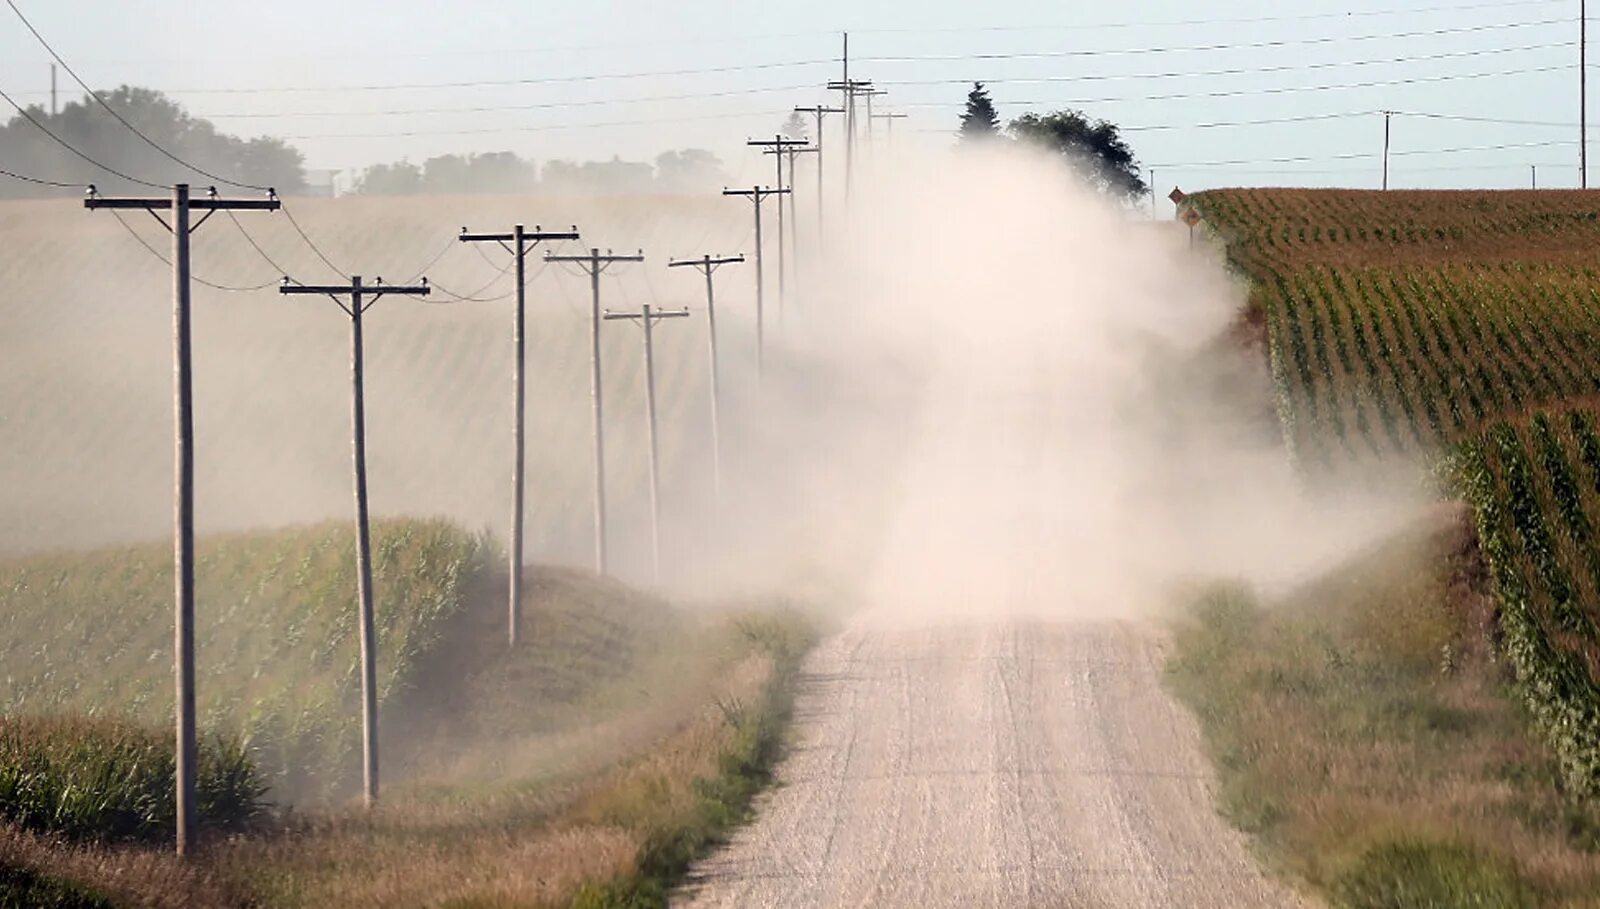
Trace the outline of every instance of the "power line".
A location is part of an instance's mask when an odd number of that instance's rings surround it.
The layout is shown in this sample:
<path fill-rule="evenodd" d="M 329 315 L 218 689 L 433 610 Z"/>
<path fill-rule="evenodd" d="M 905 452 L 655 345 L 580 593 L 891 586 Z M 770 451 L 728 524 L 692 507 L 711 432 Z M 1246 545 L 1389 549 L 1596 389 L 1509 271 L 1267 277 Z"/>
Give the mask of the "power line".
<path fill-rule="evenodd" d="M 690 116 L 601 122 L 477 128 L 460 130 L 417 130 L 392 132 L 318 134 L 291 135 L 282 138 L 290 140 L 362 139 L 481 135 L 514 132 L 540 132 L 545 131 L 651 125 L 712 120 L 749 118 L 775 116 L 788 113 L 788 109 L 779 109 Z"/>
<path fill-rule="evenodd" d="M 1147 166 L 1162 169 L 1173 169 L 1309 162 L 1376 159 L 1381 155 L 1373 152 L 1352 152 L 1324 155 L 1287 156 L 1270 158 L 1179 163 L 1154 163 Z M 1410 156 L 1452 154 L 1471 152 L 1513 150 L 1567 146 L 1577 144 L 1571 140 L 1553 140 L 1539 142 L 1498 144 L 1430 149 L 1403 150 L 1390 153 L 1393 157 Z"/>
<path fill-rule="evenodd" d="M 1129 80 L 1143 80 L 1265 74 L 1390 65 L 1428 61 L 1434 61 L 1575 47 L 1576 42 L 1564 41 L 1506 47 L 1485 48 L 1352 61 L 1301 63 L 1259 67 L 1243 67 L 1192 71 L 1172 70 L 1152 73 L 1112 74 L 1095 73 L 1069 76 L 1050 76 L 982 79 L 986 85 L 1072 83 Z M 894 86 L 915 86 L 969 84 L 971 79 L 938 79 L 934 80 L 880 80 L 878 84 Z"/>
<path fill-rule="evenodd" d="M 194 282 L 219 291 L 244 293 L 258 291 L 278 285 L 280 281 L 276 278 L 258 285 L 242 286 L 224 285 L 191 274 L 190 277 Z M 167 267 L 171 267 L 171 260 L 160 252 L 140 235 L 117 211 L 110 212 L 115 219 L 141 247 Z"/>
<path fill-rule="evenodd" d="M 331 94 L 335 93 L 446 89 L 576 83 L 692 75 L 703 75 L 831 65 L 837 61 L 831 59 L 802 60 L 691 69 L 663 70 L 492 80 L 476 80 L 424 83 L 389 83 L 337 86 L 299 86 L 231 88 L 176 88 L 166 90 L 171 94 L 205 95 L 296 94 Z"/>
<path fill-rule="evenodd" d="M 1328 19 L 1346 19 L 1442 12 L 1457 13 L 1489 9 L 1554 5 L 1567 0 L 1502 0 L 1497 2 L 1400 9 L 1353 11 L 1274 16 L 1216 18 L 1138 22 L 1090 23 L 1050 25 L 899 28 L 879 28 L 851 29 L 852 33 L 869 34 L 1005 33 L 1055 31 L 1092 31 L 1135 28 L 1189 27 L 1217 25 L 1236 25 Z"/>
<path fill-rule="evenodd" d="M 1553 65 L 1547 66 L 1452 74 L 1306 86 L 1279 87 L 1172 93 L 1155 95 L 1117 96 L 1083 99 L 1004 99 L 1003 103 L 1018 105 L 1082 105 L 1123 103 L 1137 101 L 1165 101 L 1291 94 L 1436 83 L 1486 78 L 1568 71 L 1572 67 Z M 961 106 L 961 102 L 905 102 L 902 106 L 948 108 Z"/>
<path fill-rule="evenodd" d="M 63 148 L 102 171 L 136 184 L 151 188 L 164 189 L 163 185 L 137 178 L 102 163 L 63 139 L 42 123 L 1 89 L 0 97 L 9 103 L 24 118 L 41 132 Z"/>
<path fill-rule="evenodd" d="M 1060 51 L 1007 52 L 969 54 L 881 56 L 860 58 L 860 62 L 884 64 L 1042 59 L 1144 55 L 1274 48 L 1438 36 L 1486 32 L 1502 32 L 1506 30 L 1571 24 L 1567 18 L 1520 22 L 1458 26 L 1435 29 L 1348 36 L 1321 36 L 1308 38 L 1280 39 L 1250 42 L 1229 42 L 1208 44 Z M 879 79 L 879 84 L 896 84 Z"/>
<path fill-rule="evenodd" d="M 670 95 L 534 103 L 530 104 L 469 106 L 422 108 L 395 108 L 372 111 L 294 111 L 270 113 L 212 113 L 195 115 L 206 119 L 276 119 L 298 117 L 339 117 L 398 116 L 473 113 L 495 113 L 513 111 L 552 109 L 705 99 L 807 90 L 816 87 L 809 83 L 793 85 Z"/>
<path fill-rule="evenodd" d="M 350 276 L 333 263 L 329 258 L 311 239 L 295 218 L 287 207 L 283 207 L 282 211 L 296 232 L 303 241 L 322 262 L 336 274 L 348 280 Z"/>
<path fill-rule="evenodd" d="M 4 0 L 10 8 L 38 42 L 81 88 L 120 123 L 156 151 L 178 164 L 210 179 L 233 186 L 270 193 L 271 188 L 241 182 L 217 175 L 183 159 L 156 142 L 136 127 L 112 107 L 80 77 L 70 64 L 61 57 L 32 24 L 12 0 Z"/>
<path fill-rule="evenodd" d="M 33 177 L 4 169 L 0 169 L 0 176 L 6 176 L 21 181 L 34 184 L 53 187 L 87 189 L 90 184 L 82 183 L 68 183 Z"/>

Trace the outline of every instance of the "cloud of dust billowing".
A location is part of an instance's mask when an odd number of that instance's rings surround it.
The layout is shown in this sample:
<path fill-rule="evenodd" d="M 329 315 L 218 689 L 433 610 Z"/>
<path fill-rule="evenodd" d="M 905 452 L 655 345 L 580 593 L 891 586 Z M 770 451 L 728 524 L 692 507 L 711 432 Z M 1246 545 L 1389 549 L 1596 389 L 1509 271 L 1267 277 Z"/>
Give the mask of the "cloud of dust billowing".
<path fill-rule="evenodd" d="M 1366 542 L 1409 504 L 1396 497 L 1307 501 L 1275 440 L 1261 357 L 1225 340 L 1243 296 L 1212 259 L 1188 254 L 1180 231 L 1133 220 L 1075 184 L 1060 162 L 999 149 L 902 155 L 857 172 L 849 216 L 835 197 L 824 256 L 819 254 L 809 169 L 800 171 L 799 269 L 778 305 L 774 203 L 767 203 L 767 371 L 755 370 L 753 262 L 717 273 L 724 433 L 722 496 L 713 495 L 704 283 L 693 269 L 666 269 L 668 258 L 754 251 L 750 203 L 718 196 L 483 196 L 298 200 L 297 217 L 334 261 L 369 278 L 407 279 L 459 230 L 579 224 L 586 246 L 646 250 L 647 264 L 614 268 L 601 283 L 607 307 L 692 306 L 694 317 L 661 324 L 656 355 L 661 434 L 663 587 L 695 599 L 784 594 L 915 616 L 1023 611 L 1060 615 L 1127 615 L 1156 603 L 1167 585 L 1193 575 L 1244 575 L 1267 583 L 1293 581 Z M 0 239 L 17 252 L 4 267 L 0 442 L 0 553 L 155 539 L 171 531 L 170 307 L 166 272 L 111 221 L 54 201 L 0 206 Z M 195 317 L 198 513 L 203 533 L 350 517 L 348 323 L 328 301 L 198 290 Z M 444 515 L 504 539 L 509 499 L 510 306 L 501 250 L 451 250 L 427 273 L 442 288 L 495 301 L 444 306 L 382 300 L 367 317 L 368 445 L 374 513 Z M 527 515 L 529 560 L 587 565 L 592 549 L 587 277 L 536 262 L 530 294 Z M 606 323 L 603 345 L 613 570 L 633 582 L 651 581 L 642 359 L 638 329 Z M 228 223 L 217 219 L 196 236 L 196 274 L 243 285 L 276 278 Z M 281 217 L 240 217 L 272 257 L 305 281 L 333 278 Z M 736 176 L 741 186 L 766 175 L 758 157 Z"/>
<path fill-rule="evenodd" d="M 760 456 L 770 471 L 766 514 L 789 531 L 778 552 L 745 549 L 747 565 L 811 563 L 844 572 L 844 593 L 881 616 L 957 618 L 1012 612 L 1056 616 L 1124 616 L 1151 610 L 1175 584 L 1196 577 L 1247 577 L 1270 586 L 1294 582 L 1367 544 L 1414 504 L 1404 496 L 1306 497 L 1277 442 L 1263 357 L 1227 337 L 1240 315 L 1244 291 L 1212 257 L 1190 253 L 1180 227 L 1136 221 L 1077 184 L 1061 163 L 1013 148 L 904 157 L 857 182 L 851 225 L 833 245 L 827 267 L 803 272 L 789 340 L 792 370 L 770 383 L 756 421 L 781 413 L 798 421 L 777 439 L 765 428 Z"/>

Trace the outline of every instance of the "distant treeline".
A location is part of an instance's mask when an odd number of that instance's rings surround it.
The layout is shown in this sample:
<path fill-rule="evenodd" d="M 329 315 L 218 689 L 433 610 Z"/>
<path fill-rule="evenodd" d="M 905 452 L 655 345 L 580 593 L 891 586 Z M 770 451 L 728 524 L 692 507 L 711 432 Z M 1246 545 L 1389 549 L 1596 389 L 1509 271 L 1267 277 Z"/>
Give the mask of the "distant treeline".
<path fill-rule="evenodd" d="M 149 193 L 151 189 L 108 173 L 62 145 L 69 145 L 108 168 L 157 184 L 184 182 L 205 186 L 209 181 L 139 138 L 87 94 L 81 101 L 68 101 L 55 115 L 39 105 L 27 107 L 27 117 L 17 113 L 0 127 L 0 168 L 36 179 L 75 184 L 93 184 L 103 193 Z M 273 187 L 283 194 L 299 193 L 306 187 L 301 153 L 281 139 L 266 137 L 243 139 L 219 132 L 211 122 L 190 116 L 181 106 L 152 89 L 124 86 L 101 94 L 106 104 L 161 148 L 216 175 L 245 184 Z M 47 186 L 0 176 L 0 199 L 71 194 L 77 189 Z M 38 127 L 42 126 L 62 141 L 57 142 Z"/>
<path fill-rule="evenodd" d="M 708 191 L 722 187 L 727 179 L 721 162 L 713 153 L 700 149 L 686 149 L 658 154 L 654 164 L 621 160 L 578 162 L 550 160 L 542 167 L 511 152 L 433 156 L 419 165 L 406 161 L 367 167 L 355 184 L 353 192 L 374 195 L 398 195 L 432 193 L 545 192 L 683 193 Z"/>

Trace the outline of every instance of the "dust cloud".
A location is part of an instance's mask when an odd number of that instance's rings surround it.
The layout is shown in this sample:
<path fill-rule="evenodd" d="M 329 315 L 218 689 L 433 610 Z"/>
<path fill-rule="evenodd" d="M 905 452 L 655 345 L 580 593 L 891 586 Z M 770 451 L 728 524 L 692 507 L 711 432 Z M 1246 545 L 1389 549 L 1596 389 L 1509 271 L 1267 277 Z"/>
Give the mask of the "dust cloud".
<path fill-rule="evenodd" d="M 801 271 L 799 317 L 785 339 L 796 369 L 779 378 L 758 418 L 773 414 L 772 395 L 806 424 L 784 434 L 786 452 L 764 451 L 765 465 L 792 478 L 787 497 L 766 512 L 787 517 L 792 534 L 778 549 L 838 572 L 839 591 L 884 618 L 958 619 L 1002 613 L 1058 617 L 1130 616 L 1158 611 L 1176 585 L 1203 578 L 1241 577 L 1273 590 L 1304 580 L 1366 545 L 1413 511 L 1421 489 L 1308 494 L 1294 475 L 1278 439 L 1263 351 L 1244 344 L 1244 288 L 1210 251 L 1190 251 L 1183 228 L 1141 220 L 1082 186 L 1060 162 L 1012 147 L 906 155 L 858 180 L 847 237 L 832 244 L 824 268 Z M 760 548 L 734 546 L 746 563 L 762 563 Z"/>
<path fill-rule="evenodd" d="M 810 171 L 802 164 L 794 240 L 801 263 L 778 298 L 774 203 L 767 203 L 766 367 L 756 370 L 753 262 L 717 273 L 723 393 L 722 492 L 713 487 L 704 282 L 693 269 L 664 267 L 670 257 L 754 251 L 750 203 L 720 196 L 480 196 L 293 200 L 299 222 L 348 271 L 400 280 L 434 257 L 435 302 L 383 300 L 367 316 L 369 448 L 375 514 L 444 515 L 503 539 L 509 493 L 509 305 L 503 253 L 448 247 L 457 229 L 579 224 L 586 247 L 646 250 L 646 265 L 617 267 L 601 281 L 605 307 L 690 306 L 693 317 L 660 325 L 656 361 L 661 426 L 663 587 L 692 601 L 771 592 L 911 616 L 988 614 L 1125 615 L 1155 607 L 1169 586 L 1199 574 L 1287 584 L 1361 546 L 1413 504 L 1407 495 L 1306 496 L 1277 443 L 1262 355 L 1235 341 L 1244 290 L 1210 254 L 1191 254 L 1179 229 L 1142 220 L 1080 187 L 1060 161 L 998 149 L 885 153 L 859 162 L 850 206 L 831 200 L 826 245 L 818 239 Z M 62 201 L 0 205 L 0 240 L 17 253 L 4 264 L 0 447 L 0 553 L 83 547 L 160 537 L 170 531 L 170 314 L 166 270 L 112 221 Z M 195 320 L 199 517 L 203 533 L 349 517 L 348 326 L 331 302 L 198 288 Z M 585 565 L 592 550 L 587 276 L 534 261 L 529 318 L 529 560 Z M 642 357 L 636 326 L 605 324 L 606 428 L 614 569 L 628 580 L 651 583 Z M 277 279 L 232 225 L 216 220 L 197 236 L 196 274 L 229 285 Z M 334 278 L 280 217 L 240 217 L 256 243 L 303 281 Z M 768 165 L 755 155 L 732 178 L 748 186 Z"/>

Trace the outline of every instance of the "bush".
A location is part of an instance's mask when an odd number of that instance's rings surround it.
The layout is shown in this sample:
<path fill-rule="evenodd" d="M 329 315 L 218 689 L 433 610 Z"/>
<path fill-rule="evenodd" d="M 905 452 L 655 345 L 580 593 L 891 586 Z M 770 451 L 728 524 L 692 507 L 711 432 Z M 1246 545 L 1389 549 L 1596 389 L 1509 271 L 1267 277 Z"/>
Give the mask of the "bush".
<path fill-rule="evenodd" d="M 117 719 L 43 718 L 0 718 L 0 818 L 29 830 L 58 834 L 74 839 L 117 840 L 156 840 L 170 837 L 175 826 L 174 781 L 175 754 L 171 737 Z M 230 829 L 245 826 L 263 812 L 265 788 L 245 748 L 236 742 L 208 741 L 201 744 L 197 774 L 198 823 L 206 827 Z"/>

